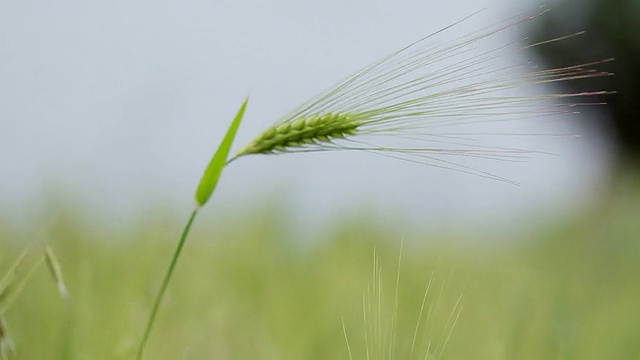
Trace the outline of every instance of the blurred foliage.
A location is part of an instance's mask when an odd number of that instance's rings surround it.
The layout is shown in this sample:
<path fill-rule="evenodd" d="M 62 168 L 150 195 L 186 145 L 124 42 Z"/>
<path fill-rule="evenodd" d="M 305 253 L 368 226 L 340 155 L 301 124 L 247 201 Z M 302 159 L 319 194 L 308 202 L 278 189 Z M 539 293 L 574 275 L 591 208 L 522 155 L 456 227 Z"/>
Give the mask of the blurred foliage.
<path fill-rule="evenodd" d="M 541 47 L 534 48 L 551 67 L 562 67 L 572 64 L 586 63 L 614 57 L 616 61 L 598 66 L 603 70 L 615 73 L 614 77 L 582 80 L 578 82 L 565 82 L 560 86 L 569 86 L 574 92 L 591 91 L 598 89 L 616 91 L 618 94 L 603 96 L 595 101 L 607 103 L 607 113 L 603 118 L 599 118 L 594 129 L 598 131 L 604 131 L 615 146 L 623 162 L 630 160 L 637 165 L 640 160 L 640 38 L 636 34 L 640 20 L 640 0 L 564 0 L 544 16 L 538 27 L 531 30 L 531 37 L 537 40 L 543 40 L 579 30 L 586 30 L 587 34 L 568 41 L 561 41 Z"/>
<path fill-rule="evenodd" d="M 215 231 L 196 224 L 148 345 L 147 359 L 349 359 L 342 327 L 343 318 L 354 359 L 366 359 L 363 314 L 363 297 L 371 288 L 374 245 L 379 255 L 382 280 L 383 305 L 369 312 L 369 318 L 380 313 L 382 339 L 393 339 L 397 359 L 423 358 L 430 341 L 433 358 L 456 359 L 637 359 L 640 355 L 640 284 L 640 250 L 638 216 L 640 209 L 640 183 L 637 177 L 629 177 L 618 194 L 609 197 L 606 213 L 600 204 L 573 219 L 552 224 L 527 237 L 526 241 L 502 241 L 479 243 L 439 233 L 407 237 L 405 230 L 373 221 L 347 219 L 327 230 L 320 242 L 303 247 L 285 233 L 286 225 L 275 209 L 258 209 L 242 218 L 214 222 Z M 51 208 L 54 220 L 30 229 L 11 229 L 6 221 L 0 229 L 0 272 L 8 269 L 34 233 L 41 233 L 57 249 L 69 291 L 69 300 L 62 300 L 47 272 L 36 272 L 19 299 L 4 317 L 20 359 L 130 359 L 144 328 L 148 311 L 184 219 L 156 214 L 112 232 L 96 229 L 94 219 L 84 218 L 82 213 L 54 213 L 61 205 Z M 423 296 L 431 279 L 431 284 L 413 357 L 409 354 Z M 401 237 L 404 241 L 399 284 L 397 321 L 391 326 Z M 462 311 L 448 343 L 447 331 L 452 325 L 455 305 L 461 295 Z M 437 356 L 446 344 L 442 358 Z"/>

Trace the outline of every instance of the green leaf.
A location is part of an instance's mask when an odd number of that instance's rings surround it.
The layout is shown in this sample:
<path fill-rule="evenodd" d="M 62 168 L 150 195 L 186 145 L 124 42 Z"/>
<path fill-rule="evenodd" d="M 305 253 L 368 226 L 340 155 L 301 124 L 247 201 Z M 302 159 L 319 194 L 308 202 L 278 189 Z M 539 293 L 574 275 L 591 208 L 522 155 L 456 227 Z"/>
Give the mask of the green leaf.
<path fill-rule="evenodd" d="M 238 112 L 235 118 L 229 128 L 223 140 L 205 171 L 198 186 L 195 196 L 196 201 L 199 207 L 202 207 L 208 200 L 215 189 L 223 169 L 227 162 L 227 158 L 234 139 L 244 114 L 248 101 L 248 97 L 247 97 Z"/>
<path fill-rule="evenodd" d="M 47 266 L 51 275 L 57 286 L 61 296 L 65 299 L 69 298 L 68 297 L 68 292 L 64 280 L 63 275 L 60 264 L 52 248 L 48 244 L 45 249 L 45 258 Z"/>

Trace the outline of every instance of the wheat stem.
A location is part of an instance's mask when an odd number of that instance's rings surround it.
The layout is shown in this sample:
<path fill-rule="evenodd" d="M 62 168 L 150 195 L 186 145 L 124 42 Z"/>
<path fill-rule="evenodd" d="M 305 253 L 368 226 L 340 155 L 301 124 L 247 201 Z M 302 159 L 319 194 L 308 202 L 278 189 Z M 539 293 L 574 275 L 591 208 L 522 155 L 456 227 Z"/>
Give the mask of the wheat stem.
<path fill-rule="evenodd" d="M 200 208 L 205 205 L 212 195 L 216 188 L 222 172 L 226 166 L 232 160 L 227 160 L 229 152 L 247 106 L 248 100 L 248 96 L 241 106 L 237 113 L 220 145 L 212 158 L 203 175 L 197 188 L 195 195 L 196 207 L 193 211 L 185 227 L 179 240 L 168 268 L 161 287 L 157 293 L 151 313 L 142 339 L 138 349 L 136 359 L 141 360 L 143 356 L 144 348 L 147 342 L 154 324 L 160 305 L 170 281 L 193 222 Z"/>
<path fill-rule="evenodd" d="M 172 276 L 178 260 L 188 235 L 193 222 L 198 212 L 199 208 L 198 206 L 192 213 L 183 231 L 172 258 L 164 278 L 162 285 L 157 294 L 154 303 L 145 331 L 143 338 L 138 349 L 136 359 L 141 360 L 143 357 L 144 349 L 149 337 L 158 312 L 159 308 Z"/>

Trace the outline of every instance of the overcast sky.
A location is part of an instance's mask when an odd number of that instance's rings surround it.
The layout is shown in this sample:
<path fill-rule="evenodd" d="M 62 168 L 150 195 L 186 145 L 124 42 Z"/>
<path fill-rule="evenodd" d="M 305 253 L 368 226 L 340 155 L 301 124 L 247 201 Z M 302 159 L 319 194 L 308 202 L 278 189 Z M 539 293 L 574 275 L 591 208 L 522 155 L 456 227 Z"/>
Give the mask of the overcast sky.
<path fill-rule="evenodd" d="M 160 1 L 54 1 L 2 1 L 0 12 L 0 196 L 2 212 L 26 213 L 39 205 L 42 193 L 61 187 L 104 214 L 130 214 L 150 200 L 164 202 L 185 213 L 193 204 L 192 195 L 199 177 L 243 99 L 250 93 L 250 103 L 235 145 L 240 146 L 298 104 L 374 60 L 486 6 L 488 11 L 458 27 L 459 35 L 522 11 L 505 1 L 413 1 L 371 0 L 306 2 L 295 0 L 251 1 L 222 0 Z M 523 183 L 518 186 L 360 153 L 325 153 L 308 155 L 260 156 L 244 159 L 227 168 L 211 206 L 238 213 L 256 199 L 275 193 L 300 218 L 331 218 L 360 208 L 387 209 L 414 222 L 439 224 L 453 221 L 498 224 L 566 212 L 587 202 L 605 173 L 607 156 L 597 140 L 588 136 L 577 139 L 538 137 L 524 139 L 527 147 L 560 154 L 556 156 L 537 155 L 525 164 L 482 163 L 483 169 Z M 524 123 L 515 132 L 558 132 L 582 134 L 578 116 L 572 121 L 547 119 L 538 124 Z"/>

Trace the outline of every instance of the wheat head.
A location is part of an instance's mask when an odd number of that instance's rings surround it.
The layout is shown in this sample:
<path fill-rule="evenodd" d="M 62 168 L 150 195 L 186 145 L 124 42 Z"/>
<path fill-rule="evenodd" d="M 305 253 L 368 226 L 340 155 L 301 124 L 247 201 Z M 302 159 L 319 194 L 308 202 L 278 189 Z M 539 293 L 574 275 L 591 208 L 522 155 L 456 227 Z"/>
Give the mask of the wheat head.
<path fill-rule="evenodd" d="M 448 40 L 439 35 L 457 26 L 477 13 L 421 39 L 377 61 L 305 103 L 262 132 L 239 151 L 230 161 L 242 156 L 253 154 L 273 154 L 333 150 L 356 150 L 455 170 L 504 181 L 511 181 L 456 162 L 447 158 L 460 156 L 503 161 L 519 161 L 534 151 L 528 149 L 506 148 L 482 145 L 478 134 L 464 132 L 460 127 L 479 122 L 504 122 L 538 118 L 544 116 L 574 114 L 579 106 L 595 104 L 582 99 L 609 92 L 599 91 L 576 93 L 550 93 L 550 87 L 539 87 L 548 84 L 612 75 L 595 69 L 596 65 L 613 60 L 609 59 L 552 69 L 540 69 L 528 61 L 517 60 L 528 49 L 558 41 L 568 41 L 584 33 L 580 32 L 537 43 L 531 43 L 525 38 L 497 45 L 491 43 L 499 34 L 512 30 L 544 14 L 545 10 L 531 15 L 518 15 L 459 37 Z M 410 145 L 397 146 L 392 141 L 399 138 L 412 141 Z M 538 87 L 543 90 L 532 94 Z"/>

